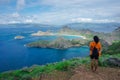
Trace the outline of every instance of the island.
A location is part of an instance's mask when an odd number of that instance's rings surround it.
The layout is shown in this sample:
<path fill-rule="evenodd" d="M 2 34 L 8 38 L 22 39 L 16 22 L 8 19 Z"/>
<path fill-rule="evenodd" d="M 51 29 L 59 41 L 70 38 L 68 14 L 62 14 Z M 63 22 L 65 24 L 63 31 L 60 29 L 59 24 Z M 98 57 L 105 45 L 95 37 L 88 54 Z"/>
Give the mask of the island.
<path fill-rule="evenodd" d="M 54 32 L 50 32 L 50 30 L 46 31 L 41 31 L 39 30 L 38 32 L 30 34 L 32 35 L 30 36 L 73 36 L 80 37 L 84 39 L 86 39 L 86 37 L 79 34 L 74 34 L 62 32 L 59 31 L 55 33 Z M 73 31 L 72 30 L 72 32 L 73 32 Z"/>
<path fill-rule="evenodd" d="M 18 35 L 20 36 L 16 36 L 13 38 L 19 40 L 25 38 L 24 36 Z"/>
<path fill-rule="evenodd" d="M 57 38 L 58 39 L 52 41 L 46 40 L 40 40 L 33 42 L 31 42 L 25 45 L 28 47 L 32 47 L 45 48 L 49 48 L 60 49 L 64 49 L 72 47 L 79 47 L 85 45 L 89 45 L 89 42 L 93 40 L 93 36 L 96 35 L 97 35 L 101 38 L 100 39 L 101 44 L 102 42 L 103 50 L 106 50 L 108 46 L 115 42 L 116 41 L 120 40 L 120 27 L 119 27 L 112 32 L 111 33 L 95 32 L 88 29 L 75 30 L 70 28 L 71 27 L 65 26 L 62 27 L 62 28 L 55 33 L 48 31 L 45 32 L 41 31 L 36 32 L 38 33 L 33 33 L 30 35 L 35 36 L 49 36 L 53 35 L 56 36 L 60 36 L 62 37 Z M 62 36 L 75 36 L 79 37 L 71 40 L 70 40 L 63 38 Z"/>
<path fill-rule="evenodd" d="M 68 40 L 62 37 L 60 37 L 52 41 L 44 40 L 39 40 L 41 41 L 32 42 L 25 45 L 28 47 L 33 47 L 44 48 L 48 48 L 61 49 L 66 49 L 72 47 L 79 47 L 84 45 L 87 44 L 88 41 L 83 39 L 78 39 L 80 38 L 76 39 Z"/>

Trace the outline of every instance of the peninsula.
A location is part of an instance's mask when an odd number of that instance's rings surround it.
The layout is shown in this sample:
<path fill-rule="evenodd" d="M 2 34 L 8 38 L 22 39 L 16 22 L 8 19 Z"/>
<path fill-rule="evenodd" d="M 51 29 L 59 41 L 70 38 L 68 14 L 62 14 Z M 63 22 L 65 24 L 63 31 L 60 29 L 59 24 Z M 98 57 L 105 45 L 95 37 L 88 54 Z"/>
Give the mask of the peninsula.
<path fill-rule="evenodd" d="M 62 37 L 60 37 L 52 41 L 46 41 L 48 40 L 44 41 L 46 40 L 42 40 L 34 42 L 33 42 L 26 44 L 26 46 L 31 47 L 45 48 L 49 48 L 60 49 L 64 49 L 72 47 L 79 47 L 84 45 L 87 44 L 88 41 L 83 39 L 76 39 L 68 40 Z"/>

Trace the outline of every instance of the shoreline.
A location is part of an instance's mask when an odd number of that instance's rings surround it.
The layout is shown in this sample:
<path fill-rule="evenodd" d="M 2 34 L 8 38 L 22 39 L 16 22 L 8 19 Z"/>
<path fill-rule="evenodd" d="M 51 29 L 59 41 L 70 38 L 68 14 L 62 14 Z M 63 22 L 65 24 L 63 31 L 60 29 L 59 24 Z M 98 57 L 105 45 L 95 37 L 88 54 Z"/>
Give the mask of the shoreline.
<path fill-rule="evenodd" d="M 78 35 L 67 34 L 64 34 L 56 33 L 44 34 L 32 33 L 31 36 L 68 36 L 81 37 L 83 39 L 88 39 L 84 36 Z"/>
<path fill-rule="evenodd" d="M 66 34 L 62 34 L 56 33 L 55 35 L 67 36 L 71 36 L 80 37 L 84 39 L 88 39 L 84 36 L 78 35 Z"/>

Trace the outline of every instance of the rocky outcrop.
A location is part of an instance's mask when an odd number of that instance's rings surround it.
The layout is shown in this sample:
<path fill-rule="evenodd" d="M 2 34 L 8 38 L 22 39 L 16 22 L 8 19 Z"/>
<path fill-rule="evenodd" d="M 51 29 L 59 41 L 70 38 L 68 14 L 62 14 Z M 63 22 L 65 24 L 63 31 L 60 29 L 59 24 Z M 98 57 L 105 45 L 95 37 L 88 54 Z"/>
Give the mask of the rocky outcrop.
<path fill-rule="evenodd" d="M 21 39 L 26 38 L 23 36 L 15 36 L 14 39 L 20 40 Z"/>
<path fill-rule="evenodd" d="M 120 59 L 116 58 L 111 58 L 107 59 L 103 62 L 112 67 L 120 67 Z"/>
<path fill-rule="evenodd" d="M 102 39 L 100 39 L 100 41 L 102 45 L 102 49 L 103 51 L 107 50 L 110 45 L 106 40 Z"/>
<path fill-rule="evenodd" d="M 120 32 L 120 27 L 119 27 L 115 29 L 115 31 Z"/>
<path fill-rule="evenodd" d="M 117 28 L 113 31 L 111 35 L 115 38 L 115 39 L 120 40 L 120 27 Z"/>
<path fill-rule="evenodd" d="M 110 55 L 115 54 L 120 54 L 120 41 L 116 42 L 115 42 L 111 45 L 107 47 L 105 48 L 107 49 L 104 49 L 103 53 L 108 54 L 112 54 Z"/>

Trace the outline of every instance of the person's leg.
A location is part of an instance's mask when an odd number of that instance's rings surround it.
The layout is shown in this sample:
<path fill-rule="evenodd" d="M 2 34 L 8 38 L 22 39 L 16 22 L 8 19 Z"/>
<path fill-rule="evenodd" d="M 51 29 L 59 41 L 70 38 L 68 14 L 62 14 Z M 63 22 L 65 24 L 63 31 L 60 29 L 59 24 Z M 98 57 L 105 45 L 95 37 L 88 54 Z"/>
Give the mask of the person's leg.
<path fill-rule="evenodd" d="M 93 70 L 93 60 L 91 58 L 91 70 Z"/>
<path fill-rule="evenodd" d="M 97 55 L 95 55 L 95 60 L 94 64 L 95 62 L 94 67 L 94 71 L 96 71 L 98 67 L 98 62 L 99 56 Z"/>
<path fill-rule="evenodd" d="M 91 62 L 90 66 L 91 64 L 91 70 L 93 70 L 93 57 L 94 56 L 90 55 Z"/>
<path fill-rule="evenodd" d="M 95 59 L 95 72 L 97 70 L 98 66 L 98 59 Z"/>
<path fill-rule="evenodd" d="M 95 60 L 93 59 L 91 59 L 91 70 L 94 71 L 94 66 L 95 68 L 94 63 L 95 65 Z"/>

